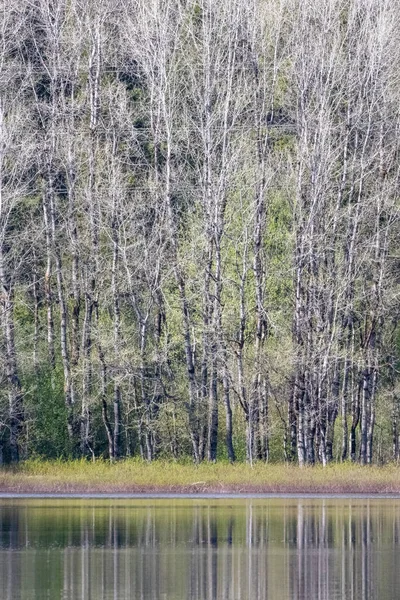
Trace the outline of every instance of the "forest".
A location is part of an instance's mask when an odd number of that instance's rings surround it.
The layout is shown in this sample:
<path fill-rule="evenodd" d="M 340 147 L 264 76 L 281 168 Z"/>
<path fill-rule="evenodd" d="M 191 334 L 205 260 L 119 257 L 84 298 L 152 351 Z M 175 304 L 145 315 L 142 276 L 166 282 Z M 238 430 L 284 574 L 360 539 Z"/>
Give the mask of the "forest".
<path fill-rule="evenodd" d="M 400 4 L 392 0 L 85 0 L 0 0 L 0 463 L 13 463 L 33 457 L 106 459 L 112 462 L 125 457 L 202 460 L 295 462 L 301 466 L 346 461 L 380 464 L 400 459 Z"/>

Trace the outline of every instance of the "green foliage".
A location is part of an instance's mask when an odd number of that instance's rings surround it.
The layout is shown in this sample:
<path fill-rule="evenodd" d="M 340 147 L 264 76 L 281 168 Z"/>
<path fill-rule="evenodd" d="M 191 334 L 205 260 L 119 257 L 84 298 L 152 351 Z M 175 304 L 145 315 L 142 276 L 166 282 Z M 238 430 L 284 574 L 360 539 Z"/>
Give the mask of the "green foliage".
<path fill-rule="evenodd" d="M 67 414 L 64 402 L 63 387 L 63 375 L 61 367 L 55 369 L 43 368 L 36 373 L 26 374 L 21 381 L 25 392 L 26 430 L 26 455 L 50 458 L 69 457 L 71 450 L 67 433 Z"/>

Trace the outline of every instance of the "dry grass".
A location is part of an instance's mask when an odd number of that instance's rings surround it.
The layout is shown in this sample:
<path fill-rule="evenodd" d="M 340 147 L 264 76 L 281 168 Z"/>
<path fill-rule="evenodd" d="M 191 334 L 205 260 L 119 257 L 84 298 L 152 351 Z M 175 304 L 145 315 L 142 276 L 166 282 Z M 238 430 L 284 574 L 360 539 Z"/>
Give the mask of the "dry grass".
<path fill-rule="evenodd" d="M 364 467 L 351 464 L 331 465 L 324 469 L 320 466 L 302 469 L 292 465 L 275 464 L 269 465 L 258 463 L 251 467 L 247 464 L 239 463 L 232 465 L 222 462 L 214 464 L 204 463 L 198 466 L 188 463 L 180 463 L 164 461 L 156 461 L 150 464 L 139 460 L 126 460 L 113 465 L 105 461 L 90 462 L 84 461 L 27 461 L 17 467 L 0 469 L 0 492 L 20 493 L 24 492 L 53 493 L 119 493 L 155 492 L 210 493 L 330 493 L 334 494 L 365 493 L 371 494 L 400 493 L 400 467 L 395 465 Z"/>

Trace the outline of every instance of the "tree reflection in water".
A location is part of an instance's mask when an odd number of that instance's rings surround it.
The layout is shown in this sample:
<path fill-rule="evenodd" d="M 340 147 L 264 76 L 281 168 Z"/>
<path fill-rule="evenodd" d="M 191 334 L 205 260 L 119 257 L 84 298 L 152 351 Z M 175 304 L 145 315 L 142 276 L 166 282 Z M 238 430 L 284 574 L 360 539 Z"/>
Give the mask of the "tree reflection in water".
<path fill-rule="evenodd" d="M 400 526 L 400 500 L 320 499 L 170 500 L 96 501 L 0 501 L 0 597 L 9 600 L 45 598 L 68 600 L 150 599 L 183 600 L 268 600 L 301 600 L 305 599 L 328 600 L 392 600 L 400 586 L 400 571 L 397 558 Z"/>

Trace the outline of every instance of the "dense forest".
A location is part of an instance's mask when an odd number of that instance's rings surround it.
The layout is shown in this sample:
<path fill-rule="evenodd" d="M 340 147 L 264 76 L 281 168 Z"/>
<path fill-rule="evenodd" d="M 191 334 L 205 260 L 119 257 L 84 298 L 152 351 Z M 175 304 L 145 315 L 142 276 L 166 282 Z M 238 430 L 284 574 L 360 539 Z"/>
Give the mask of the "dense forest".
<path fill-rule="evenodd" d="M 113 461 L 126 456 L 189 458 L 195 460 L 297 461 L 300 465 L 348 460 L 366 463 L 400 459 L 400 201 L 400 4 L 391 0 L 11 0 L 0 1 L 0 462 L 15 462 L 31 456 L 107 458 Z"/>

